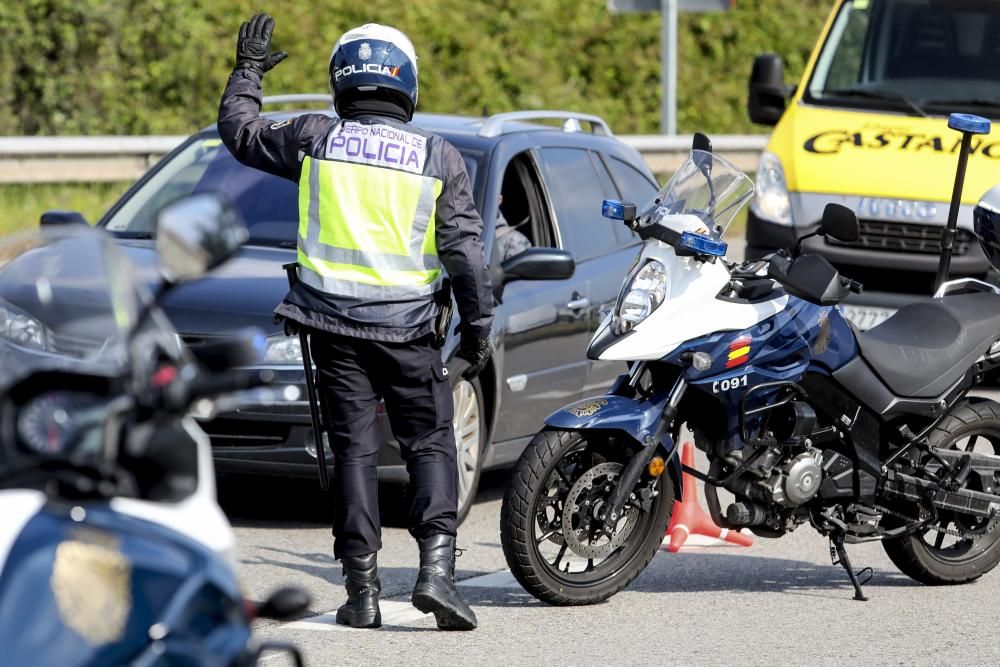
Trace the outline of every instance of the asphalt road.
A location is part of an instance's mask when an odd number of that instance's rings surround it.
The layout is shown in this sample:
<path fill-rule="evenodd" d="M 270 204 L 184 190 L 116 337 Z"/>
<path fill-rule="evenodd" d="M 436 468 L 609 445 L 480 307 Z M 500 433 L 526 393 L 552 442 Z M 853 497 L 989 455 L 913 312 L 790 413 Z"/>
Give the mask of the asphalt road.
<path fill-rule="evenodd" d="M 499 541 L 499 511 L 506 475 L 487 475 L 476 504 L 460 531 L 459 545 L 467 551 L 458 561 L 458 577 L 479 618 L 480 628 L 471 633 L 438 633 L 432 617 L 420 615 L 407 604 L 416 574 L 417 554 L 414 542 L 402 528 L 384 528 L 380 567 L 382 573 L 384 626 L 379 630 L 353 630 L 334 625 L 332 613 L 345 599 L 339 567 L 332 558 L 328 506 L 312 483 L 251 480 L 223 487 L 223 503 L 236 525 L 242 578 L 249 598 L 261 599 L 276 586 L 296 583 L 314 596 L 308 616 L 291 623 L 258 622 L 260 638 L 294 642 L 304 651 L 308 665 L 423 664 L 667 664 L 933 664 L 966 665 L 1000 664 L 1000 647 L 992 628 L 1000 619 L 1000 572 L 964 587 L 924 587 L 899 574 L 877 544 L 848 546 L 856 567 L 875 567 L 875 577 L 864 587 L 872 600 L 857 603 L 842 568 L 831 565 L 826 541 L 806 526 L 780 540 L 757 539 L 753 547 L 687 546 L 677 555 L 661 551 L 631 587 L 605 603 L 590 607 L 560 608 L 544 605 L 525 594 L 507 572 Z M 281 656 L 270 656 L 264 665 L 291 664 Z"/>

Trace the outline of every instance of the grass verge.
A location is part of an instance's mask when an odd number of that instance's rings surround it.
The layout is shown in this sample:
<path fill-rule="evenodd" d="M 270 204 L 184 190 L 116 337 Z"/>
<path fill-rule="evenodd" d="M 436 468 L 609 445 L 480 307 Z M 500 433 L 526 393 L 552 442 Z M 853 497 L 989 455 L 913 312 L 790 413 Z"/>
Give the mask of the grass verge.
<path fill-rule="evenodd" d="M 128 187 L 129 183 L 82 183 L 74 184 L 0 185 L 0 236 L 37 226 L 41 214 L 46 210 L 59 209 L 79 211 L 91 223 L 96 222 L 111 205 Z"/>

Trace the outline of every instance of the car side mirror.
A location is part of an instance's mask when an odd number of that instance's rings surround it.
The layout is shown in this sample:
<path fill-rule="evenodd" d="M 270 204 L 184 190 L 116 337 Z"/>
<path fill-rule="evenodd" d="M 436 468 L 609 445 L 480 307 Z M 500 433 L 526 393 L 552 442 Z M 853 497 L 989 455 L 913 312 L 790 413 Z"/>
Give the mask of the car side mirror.
<path fill-rule="evenodd" d="M 602 213 L 603 217 L 610 219 L 623 221 L 627 224 L 633 222 L 637 215 L 637 208 L 635 204 L 616 200 L 605 199 L 602 204 Z"/>
<path fill-rule="evenodd" d="M 226 201 L 217 195 L 206 193 L 187 197 L 167 206 L 159 212 L 157 219 L 157 236 L 156 245 L 159 256 L 160 272 L 166 282 L 173 284 L 199 278 L 231 257 L 248 237 L 248 232 L 238 212 Z"/>
<path fill-rule="evenodd" d="M 567 251 L 551 248 L 530 248 L 506 260 L 501 264 L 504 284 L 518 280 L 561 280 L 571 278 L 575 272 L 575 262 L 571 254 Z"/>
<path fill-rule="evenodd" d="M 84 216 L 80 213 L 76 211 L 62 210 L 50 210 L 43 213 L 40 218 L 40 225 L 44 227 L 52 226 L 71 225 L 87 225 L 88 223 Z"/>
<path fill-rule="evenodd" d="M 846 206 L 833 203 L 828 203 L 825 208 L 821 219 L 820 228 L 823 234 L 838 241 L 845 243 L 851 243 L 857 241 L 860 235 L 859 221 L 855 212 Z"/>
<path fill-rule="evenodd" d="M 748 114 L 751 121 L 758 124 L 773 126 L 777 124 L 785 110 L 790 89 L 784 82 L 783 62 L 780 56 L 773 54 L 760 54 L 754 60 L 748 86 Z"/>

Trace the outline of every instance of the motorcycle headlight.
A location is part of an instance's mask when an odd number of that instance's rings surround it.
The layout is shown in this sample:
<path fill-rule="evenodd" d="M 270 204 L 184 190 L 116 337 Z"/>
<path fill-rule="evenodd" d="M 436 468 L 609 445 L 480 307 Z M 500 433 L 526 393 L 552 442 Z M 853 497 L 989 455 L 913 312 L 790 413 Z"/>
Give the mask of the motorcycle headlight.
<path fill-rule="evenodd" d="M 790 197 L 782 165 L 779 158 L 772 153 L 764 152 L 761 157 L 757 175 L 756 192 L 750 208 L 759 218 L 781 225 L 792 226 L 792 221 Z"/>
<path fill-rule="evenodd" d="M 45 350 L 45 328 L 39 321 L 8 304 L 0 302 L 0 336 L 18 345 L 25 347 Z"/>
<path fill-rule="evenodd" d="M 270 364 L 297 366 L 301 365 L 303 360 L 301 347 L 298 337 L 294 336 L 290 337 L 283 335 L 272 336 L 268 338 L 266 350 L 263 363 Z"/>
<path fill-rule="evenodd" d="M 666 267 L 660 262 L 655 259 L 645 264 L 635 275 L 631 282 L 623 293 L 618 310 L 619 330 L 623 332 L 628 331 L 648 317 L 665 299 L 667 282 Z"/>

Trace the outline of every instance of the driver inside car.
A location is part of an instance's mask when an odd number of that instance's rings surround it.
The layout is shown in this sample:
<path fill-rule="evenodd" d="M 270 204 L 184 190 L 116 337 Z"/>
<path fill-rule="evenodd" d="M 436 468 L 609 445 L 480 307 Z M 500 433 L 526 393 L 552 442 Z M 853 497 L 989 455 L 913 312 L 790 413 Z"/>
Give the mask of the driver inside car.
<path fill-rule="evenodd" d="M 532 241 L 515 227 L 510 225 L 504 216 L 501 208 L 503 201 L 503 195 L 499 195 L 498 200 L 498 205 L 495 234 L 496 249 L 494 252 L 500 262 L 504 261 L 521 253 L 533 246 Z"/>

